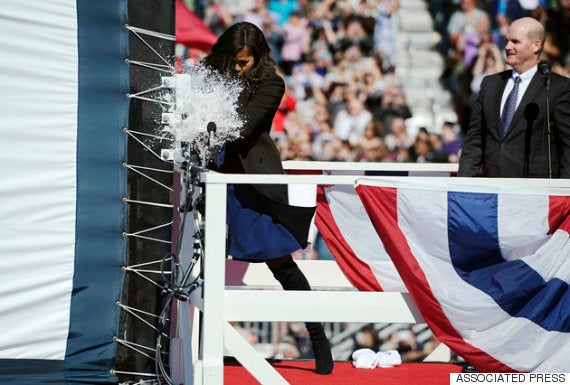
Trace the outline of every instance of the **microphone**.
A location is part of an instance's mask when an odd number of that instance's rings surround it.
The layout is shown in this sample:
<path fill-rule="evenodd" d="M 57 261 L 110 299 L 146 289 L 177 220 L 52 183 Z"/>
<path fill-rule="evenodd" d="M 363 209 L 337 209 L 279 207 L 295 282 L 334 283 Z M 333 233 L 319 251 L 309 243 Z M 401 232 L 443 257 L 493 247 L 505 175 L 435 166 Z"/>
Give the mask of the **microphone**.
<path fill-rule="evenodd" d="M 543 60 L 538 62 L 538 71 L 542 74 L 547 76 L 546 81 L 546 122 L 548 157 L 548 168 L 549 178 L 552 178 L 551 140 L 551 133 L 550 104 L 549 97 L 551 66 L 549 62 Z"/>
<path fill-rule="evenodd" d="M 216 132 L 217 128 L 216 123 L 212 122 L 207 123 L 208 141 L 208 152 L 206 156 L 205 157 L 203 164 L 203 168 L 205 169 L 207 168 L 207 164 L 211 161 L 213 157 L 217 157 L 214 147 L 213 142 L 214 135 Z"/>
<path fill-rule="evenodd" d="M 208 145 L 211 149 L 212 145 L 212 142 L 213 136 L 216 132 L 217 128 L 216 124 L 213 122 L 209 122 L 207 125 L 207 130 L 209 138 L 208 141 Z"/>
<path fill-rule="evenodd" d="M 213 122 L 209 122 L 207 125 L 207 129 L 208 133 L 215 132 L 217 128 L 216 124 Z"/>
<path fill-rule="evenodd" d="M 549 75 L 551 72 L 551 64 L 547 61 L 543 60 L 538 62 L 538 70 L 541 74 L 545 75 Z"/>

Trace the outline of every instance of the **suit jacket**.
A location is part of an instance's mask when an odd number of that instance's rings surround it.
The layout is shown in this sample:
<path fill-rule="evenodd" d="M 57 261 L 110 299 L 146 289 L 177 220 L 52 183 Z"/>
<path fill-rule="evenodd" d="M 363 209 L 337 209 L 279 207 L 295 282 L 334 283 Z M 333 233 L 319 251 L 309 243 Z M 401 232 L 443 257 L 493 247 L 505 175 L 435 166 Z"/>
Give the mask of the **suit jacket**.
<path fill-rule="evenodd" d="M 481 174 L 486 177 L 549 178 L 546 91 L 547 76 L 537 72 L 532 79 L 516 111 L 506 134 L 503 138 L 500 117 L 501 97 L 512 71 L 508 70 L 497 74 L 486 76 L 483 80 L 476 104 L 464 140 L 459 163 L 458 176 L 475 176 Z M 549 90 L 549 103 L 551 128 L 550 151 L 553 178 L 570 178 L 570 79 L 551 72 Z"/>

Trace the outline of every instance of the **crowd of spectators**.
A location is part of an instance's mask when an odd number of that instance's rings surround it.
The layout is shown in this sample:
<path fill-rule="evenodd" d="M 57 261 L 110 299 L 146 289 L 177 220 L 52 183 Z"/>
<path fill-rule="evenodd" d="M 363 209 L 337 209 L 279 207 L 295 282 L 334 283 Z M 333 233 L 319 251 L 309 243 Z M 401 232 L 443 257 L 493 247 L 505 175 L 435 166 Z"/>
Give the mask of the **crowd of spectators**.
<path fill-rule="evenodd" d="M 234 22 L 251 21 L 263 30 L 272 50 L 272 54 L 287 85 L 287 90 L 275 120 L 272 133 L 284 160 L 359 161 L 372 162 L 456 162 L 459 156 L 461 137 L 467 127 L 470 111 L 482 76 L 505 69 L 504 58 L 505 32 L 510 20 L 526 15 L 538 18 L 546 27 L 548 34 L 544 52 L 545 59 L 550 61 L 554 72 L 570 75 L 570 58 L 568 43 L 570 19 L 570 0 L 426 0 L 434 22 L 434 28 L 442 37 L 437 48 L 446 60 L 440 79 L 453 96 L 458 121 L 445 123 L 440 127 L 422 127 L 410 134 L 406 121 L 413 116 L 413 106 L 409 106 L 398 72 L 398 54 L 396 46 L 400 0 L 240 0 L 210 0 L 194 2 L 187 0 L 187 5 L 196 12 L 210 29 L 218 34 Z"/>
<path fill-rule="evenodd" d="M 444 0 L 429 0 L 436 27 L 443 37 L 439 49 L 446 61 L 446 70 L 442 76 L 442 80 L 454 96 L 455 109 L 462 132 L 467 128 L 471 111 L 483 76 L 501 71 L 507 68 L 504 62 L 507 30 L 511 21 L 527 16 L 537 19 L 544 25 L 546 32 L 546 39 L 541 59 L 550 62 L 553 71 L 565 76 L 570 76 L 570 51 L 568 35 L 570 37 L 570 0 L 458 0 L 459 7 L 452 7 Z"/>

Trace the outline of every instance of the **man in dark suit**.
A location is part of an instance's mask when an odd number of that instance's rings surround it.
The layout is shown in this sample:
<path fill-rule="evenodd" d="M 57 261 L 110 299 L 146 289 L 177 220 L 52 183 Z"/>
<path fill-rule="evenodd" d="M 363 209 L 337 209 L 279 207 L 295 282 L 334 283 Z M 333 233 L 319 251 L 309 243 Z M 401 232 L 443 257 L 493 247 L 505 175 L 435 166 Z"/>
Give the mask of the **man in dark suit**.
<path fill-rule="evenodd" d="M 485 77 L 466 133 L 460 158 L 458 176 L 470 176 L 532 178 L 570 178 L 570 79 L 546 70 L 539 70 L 538 65 L 545 38 L 545 31 L 541 23 L 529 16 L 514 21 L 510 26 L 507 34 L 506 63 L 513 69 Z M 547 111 L 547 94 L 548 98 L 549 111 Z M 546 122 L 550 121 L 550 131 Z"/>

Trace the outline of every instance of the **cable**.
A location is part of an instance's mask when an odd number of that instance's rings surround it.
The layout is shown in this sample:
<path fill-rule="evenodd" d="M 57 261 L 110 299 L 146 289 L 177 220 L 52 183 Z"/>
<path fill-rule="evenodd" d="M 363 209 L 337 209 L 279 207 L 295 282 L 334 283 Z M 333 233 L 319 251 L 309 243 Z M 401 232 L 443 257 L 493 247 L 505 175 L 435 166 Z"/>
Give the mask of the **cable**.
<path fill-rule="evenodd" d="M 173 297 L 173 294 L 169 294 L 166 299 L 166 302 L 164 306 L 160 315 L 157 330 L 156 344 L 155 357 L 155 370 L 157 374 L 157 380 L 159 385 L 163 384 L 162 380 L 165 380 L 165 383 L 169 385 L 174 385 L 170 377 L 169 372 L 165 366 L 163 359 L 162 348 L 162 339 L 163 331 L 166 325 L 168 319 L 166 316 L 167 312 L 170 312 L 171 305 Z"/>
<path fill-rule="evenodd" d="M 179 229 L 177 248 L 176 252 L 165 255 L 162 259 L 160 265 L 160 274 L 163 281 L 163 293 L 165 302 L 157 322 L 156 333 L 155 362 L 155 368 L 158 384 L 174 385 L 170 376 L 169 365 L 164 361 L 168 355 L 162 349 L 163 339 L 165 335 L 170 339 L 170 334 L 165 332 L 168 321 L 167 315 L 171 312 L 172 304 L 175 298 L 181 301 L 187 301 L 191 293 L 200 286 L 200 273 L 194 279 L 190 280 L 193 271 L 203 254 L 202 231 L 200 224 L 200 206 L 204 198 L 202 189 L 196 191 L 197 182 L 199 178 L 199 172 L 192 166 L 192 162 L 188 161 L 182 168 L 183 187 L 185 192 L 183 201 L 179 208 L 182 213 L 181 223 Z M 189 219 L 189 213 L 193 213 L 194 233 L 193 253 L 188 267 L 184 270 L 181 264 L 180 256 L 185 228 Z M 165 273 L 169 270 L 170 274 Z"/>

